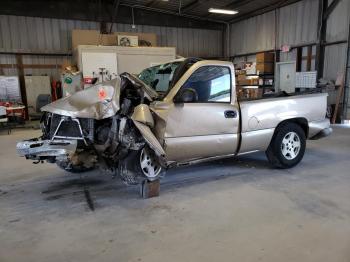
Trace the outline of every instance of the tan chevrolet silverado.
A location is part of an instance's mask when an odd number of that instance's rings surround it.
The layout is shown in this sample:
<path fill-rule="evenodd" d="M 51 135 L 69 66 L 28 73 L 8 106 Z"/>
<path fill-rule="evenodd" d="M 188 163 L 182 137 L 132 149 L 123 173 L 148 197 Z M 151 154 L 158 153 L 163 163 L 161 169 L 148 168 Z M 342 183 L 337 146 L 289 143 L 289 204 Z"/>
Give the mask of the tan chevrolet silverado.
<path fill-rule="evenodd" d="M 326 117 L 327 93 L 321 93 L 292 95 L 280 94 L 271 97 L 248 101 L 239 101 L 236 96 L 235 73 L 233 64 L 229 62 L 204 60 L 193 58 L 179 60 L 145 69 L 137 76 L 126 73 L 111 81 L 96 85 L 54 102 L 42 108 L 44 114 L 41 121 L 42 133 L 41 137 L 19 142 L 16 147 L 20 155 L 37 162 L 47 161 L 71 172 L 82 172 L 98 167 L 118 175 L 128 184 L 136 184 L 146 179 L 151 181 L 160 178 L 167 168 L 260 151 L 265 151 L 268 159 L 272 165 L 278 168 L 291 168 L 303 159 L 307 139 L 317 139 L 328 135 L 332 132 L 329 121 Z"/>

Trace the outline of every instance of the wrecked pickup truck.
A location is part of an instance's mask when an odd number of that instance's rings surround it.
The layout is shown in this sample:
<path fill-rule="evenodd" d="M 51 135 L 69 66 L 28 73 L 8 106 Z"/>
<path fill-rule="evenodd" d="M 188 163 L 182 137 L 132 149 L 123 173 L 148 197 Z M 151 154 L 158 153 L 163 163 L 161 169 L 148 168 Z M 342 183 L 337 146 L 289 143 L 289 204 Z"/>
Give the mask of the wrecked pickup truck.
<path fill-rule="evenodd" d="M 329 121 L 326 117 L 327 94 L 321 93 L 302 95 L 278 95 L 258 100 L 238 101 L 236 94 L 234 65 L 230 62 L 202 60 L 195 58 L 187 58 L 148 68 L 136 76 L 126 73 L 111 81 L 96 85 L 42 107 L 44 114 L 41 121 L 42 137 L 19 142 L 17 148 L 19 154 L 38 163 L 45 160 L 71 172 L 82 172 L 98 167 L 120 177 L 126 184 L 136 184 L 146 179 L 150 181 L 159 179 L 168 168 L 261 151 L 265 151 L 268 159 L 272 165 L 278 168 L 290 168 L 299 163 L 303 157 L 307 139 L 317 139 L 328 135 L 332 132 Z"/>

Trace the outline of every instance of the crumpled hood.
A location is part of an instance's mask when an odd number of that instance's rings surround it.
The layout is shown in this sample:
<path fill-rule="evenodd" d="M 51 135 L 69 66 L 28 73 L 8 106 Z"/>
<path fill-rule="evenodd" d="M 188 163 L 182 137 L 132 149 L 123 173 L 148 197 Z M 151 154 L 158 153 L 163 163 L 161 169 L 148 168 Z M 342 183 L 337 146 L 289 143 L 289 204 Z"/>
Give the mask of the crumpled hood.
<path fill-rule="evenodd" d="M 66 116 L 84 118 L 102 119 L 110 117 L 116 114 L 120 107 L 119 101 L 121 85 L 121 79 L 122 78 L 118 77 L 113 80 L 95 85 L 83 90 L 77 92 L 67 97 L 60 99 L 41 108 L 41 111 L 51 112 L 52 113 Z"/>
<path fill-rule="evenodd" d="M 98 120 L 108 118 L 113 116 L 120 110 L 120 94 L 123 85 L 128 81 L 136 88 L 141 88 L 145 91 L 145 95 L 150 101 L 157 96 L 157 93 L 145 84 L 133 76 L 127 73 L 125 73 L 110 81 L 100 83 L 75 93 L 70 96 L 60 99 L 41 108 L 41 111 L 44 111 L 65 116 L 77 118 L 92 118 Z"/>

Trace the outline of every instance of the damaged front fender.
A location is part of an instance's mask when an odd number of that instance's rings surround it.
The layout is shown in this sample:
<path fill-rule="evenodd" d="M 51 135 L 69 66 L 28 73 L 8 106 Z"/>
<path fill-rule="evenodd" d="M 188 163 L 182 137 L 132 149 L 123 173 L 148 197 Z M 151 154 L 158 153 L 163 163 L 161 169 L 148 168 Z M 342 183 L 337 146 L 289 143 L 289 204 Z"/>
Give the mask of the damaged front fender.
<path fill-rule="evenodd" d="M 154 128 L 154 122 L 153 117 L 148 105 L 142 104 L 141 104 L 136 107 L 135 106 L 134 112 L 131 117 L 132 120 L 137 128 L 138 129 L 148 145 L 149 145 L 151 149 L 153 149 L 157 156 L 164 158 L 165 156 L 165 152 L 158 140 L 153 133 L 150 128 Z"/>
<path fill-rule="evenodd" d="M 150 148 L 154 150 L 157 155 L 158 156 L 164 158 L 165 156 L 165 152 L 164 150 L 157 139 L 154 135 L 149 127 L 144 124 L 137 121 L 133 121 L 135 125 L 138 129 L 148 145 L 150 146 Z"/>

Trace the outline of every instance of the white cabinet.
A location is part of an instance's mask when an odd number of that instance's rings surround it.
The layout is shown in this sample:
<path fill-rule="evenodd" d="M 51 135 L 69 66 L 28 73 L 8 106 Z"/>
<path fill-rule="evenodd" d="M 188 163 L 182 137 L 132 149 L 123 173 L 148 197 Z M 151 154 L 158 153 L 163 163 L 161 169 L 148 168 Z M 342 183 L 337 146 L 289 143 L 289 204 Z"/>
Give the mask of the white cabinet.
<path fill-rule="evenodd" d="M 168 62 L 176 58 L 176 51 L 175 47 L 135 47 L 113 46 L 103 46 L 83 45 L 79 45 L 74 52 L 74 59 L 78 66 L 79 70 L 83 72 L 84 81 L 87 78 L 98 77 L 99 81 L 111 79 L 115 78 L 119 74 L 126 72 L 134 74 L 140 73 L 144 69 L 159 64 Z"/>
<path fill-rule="evenodd" d="M 36 103 L 38 95 L 43 94 L 51 95 L 51 90 L 50 77 L 48 76 L 25 76 L 25 85 L 27 101 L 28 109 L 30 113 L 35 113 L 37 109 L 36 108 Z"/>
<path fill-rule="evenodd" d="M 284 91 L 288 93 L 293 93 L 295 92 L 296 82 L 296 62 L 278 62 L 280 63 L 276 63 L 275 82 L 275 90 L 276 92 L 280 91 Z"/>

